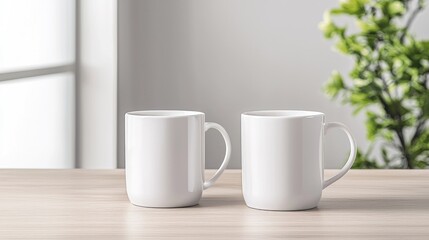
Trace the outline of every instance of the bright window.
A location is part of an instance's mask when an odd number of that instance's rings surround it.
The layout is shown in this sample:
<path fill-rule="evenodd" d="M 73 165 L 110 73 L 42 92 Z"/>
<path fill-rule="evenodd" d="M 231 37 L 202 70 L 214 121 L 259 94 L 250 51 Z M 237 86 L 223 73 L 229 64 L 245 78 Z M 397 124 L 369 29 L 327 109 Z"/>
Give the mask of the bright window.
<path fill-rule="evenodd" d="M 75 0 L 0 0 L 0 168 L 69 168 L 75 166 L 75 51 L 76 5 Z"/>

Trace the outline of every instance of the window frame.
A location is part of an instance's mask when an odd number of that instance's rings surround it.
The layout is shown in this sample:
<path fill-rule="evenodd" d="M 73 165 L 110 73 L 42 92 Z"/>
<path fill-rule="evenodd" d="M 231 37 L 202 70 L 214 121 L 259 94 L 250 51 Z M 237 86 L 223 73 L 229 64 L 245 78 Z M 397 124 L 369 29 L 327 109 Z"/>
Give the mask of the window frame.
<path fill-rule="evenodd" d="M 117 54 L 118 48 L 117 44 L 118 0 L 96 0 L 90 1 L 74 0 L 74 21 L 75 25 L 74 34 L 74 60 L 70 63 L 6 72 L 0 72 L 0 81 L 11 81 L 34 77 L 63 73 L 70 73 L 74 75 L 74 104 L 75 108 L 74 125 L 74 153 L 75 159 L 74 168 L 101 168 L 110 169 L 117 168 L 117 95 Z M 94 45 L 94 37 L 103 39 L 107 44 Z M 104 29 L 99 36 L 87 29 L 100 29 Z M 100 51 L 109 53 L 107 65 L 105 61 L 105 56 L 98 55 Z M 97 95 L 102 102 L 94 103 L 92 95 Z M 104 102 L 109 102 L 112 108 L 103 108 Z M 102 22 L 102 26 L 98 25 L 97 17 L 106 20 Z M 109 76 L 99 74 L 104 71 L 108 72 Z M 94 142 L 98 143 L 90 147 L 85 146 Z M 104 62 L 94 67 L 94 62 Z M 96 135 L 102 131 L 108 135 Z M 92 107 L 86 107 L 90 101 Z M 82 54 L 82 48 L 86 51 Z M 100 129 L 100 123 L 104 124 Z M 92 132 L 93 128 L 99 128 Z M 90 67 L 87 62 L 92 63 Z M 110 150 L 106 155 L 106 150 Z"/>

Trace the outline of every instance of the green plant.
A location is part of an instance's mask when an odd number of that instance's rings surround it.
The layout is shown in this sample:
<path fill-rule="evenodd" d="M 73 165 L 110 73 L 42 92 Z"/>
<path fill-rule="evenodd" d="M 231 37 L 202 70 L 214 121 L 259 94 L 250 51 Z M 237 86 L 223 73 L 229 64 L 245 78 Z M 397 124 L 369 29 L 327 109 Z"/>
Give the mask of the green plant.
<path fill-rule="evenodd" d="M 346 0 L 340 2 L 340 6 L 325 13 L 324 20 L 320 25 L 325 37 L 336 41 L 336 49 L 343 54 L 353 57 L 355 64 L 349 75 L 349 81 L 345 80 L 339 72 L 334 71 L 325 88 L 325 92 L 332 98 L 340 97 L 344 103 L 352 106 L 355 114 L 366 111 L 366 121 L 367 137 L 373 145 L 377 139 L 382 142 L 381 153 L 384 162 L 384 166 L 379 166 L 369 157 L 369 153 L 364 154 L 360 151 L 355 167 L 375 168 L 379 167 L 402 168 L 426 168 L 429 164 L 429 131 L 427 122 L 429 117 L 429 41 L 418 39 L 409 32 L 410 27 L 418 14 L 424 9 L 424 0 Z M 342 26 L 331 19 L 339 15 L 353 20 L 359 29 L 353 32 L 347 24 Z"/>

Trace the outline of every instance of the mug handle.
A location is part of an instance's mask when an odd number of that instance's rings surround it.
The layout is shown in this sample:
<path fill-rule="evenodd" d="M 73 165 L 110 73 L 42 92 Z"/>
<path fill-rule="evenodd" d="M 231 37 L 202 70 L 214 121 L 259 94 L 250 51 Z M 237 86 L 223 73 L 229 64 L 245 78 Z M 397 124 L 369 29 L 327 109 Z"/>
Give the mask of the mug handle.
<path fill-rule="evenodd" d="M 216 123 L 210 122 L 206 122 L 205 125 L 205 132 L 212 128 L 217 130 L 220 132 L 224 139 L 226 147 L 226 151 L 224 159 L 220 167 L 213 176 L 212 178 L 204 182 L 203 187 L 204 190 L 209 188 L 209 187 L 213 186 L 216 181 L 220 176 L 226 168 L 229 162 L 231 153 L 231 142 L 228 134 L 224 128 L 220 125 Z"/>
<path fill-rule="evenodd" d="M 329 122 L 331 123 L 326 123 L 324 126 L 324 134 L 326 134 L 330 129 L 334 128 L 338 128 L 344 131 L 346 134 L 348 138 L 350 145 L 350 154 L 346 163 L 340 171 L 339 173 L 327 180 L 323 182 L 323 189 L 324 189 L 344 176 L 352 166 L 354 162 L 356 155 L 357 151 L 357 147 L 356 142 L 354 138 L 351 134 L 347 127 L 344 124 L 336 122 Z"/>

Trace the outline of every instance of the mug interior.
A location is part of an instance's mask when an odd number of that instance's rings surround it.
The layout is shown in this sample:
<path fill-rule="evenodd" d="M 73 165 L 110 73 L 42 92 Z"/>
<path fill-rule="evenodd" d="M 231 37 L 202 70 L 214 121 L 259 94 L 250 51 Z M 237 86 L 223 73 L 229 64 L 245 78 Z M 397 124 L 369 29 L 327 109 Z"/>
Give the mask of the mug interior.
<path fill-rule="evenodd" d="M 323 115 L 323 113 L 314 111 L 291 110 L 290 110 L 263 110 L 259 111 L 256 111 L 246 112 L 241 115 L 255 117 L 268 117 L 287 118 L 311 117 L 316 116 Z"/>
<path fill-rule="evenodd" d="M 126 113 L 126 115 L 136 116 L 145 117 L 184 117 L 200 115 L 204 115 L 204 113 L 195 111 L 177 110 L 149 110 L 145 111 L 135 111 Z"/>

